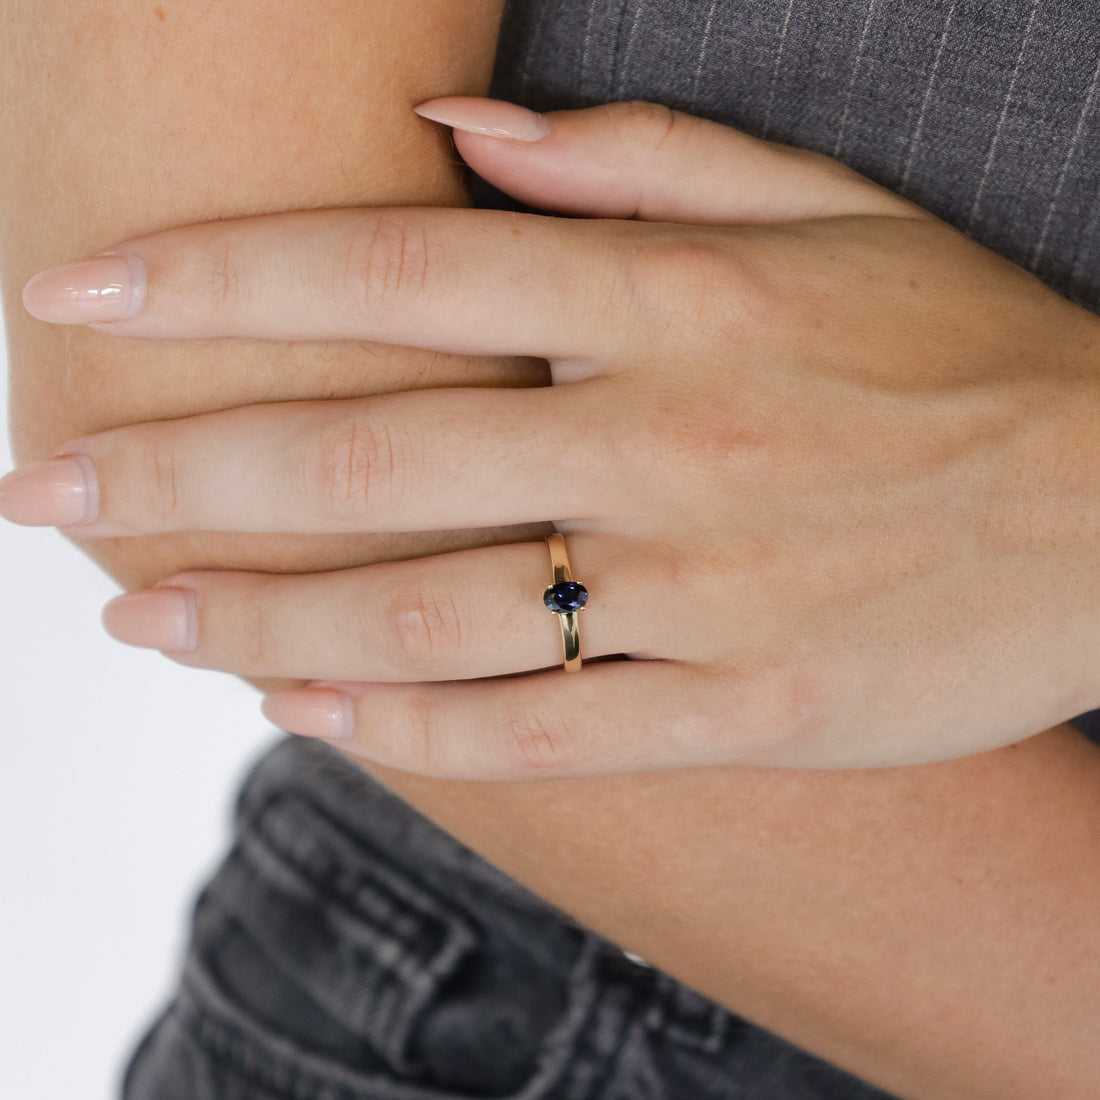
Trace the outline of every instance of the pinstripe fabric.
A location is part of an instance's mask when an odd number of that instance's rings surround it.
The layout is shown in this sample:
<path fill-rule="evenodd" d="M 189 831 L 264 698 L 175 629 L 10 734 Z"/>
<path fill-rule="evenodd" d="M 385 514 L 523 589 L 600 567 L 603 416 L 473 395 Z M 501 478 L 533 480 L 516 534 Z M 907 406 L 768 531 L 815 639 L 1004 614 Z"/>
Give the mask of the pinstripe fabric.
<path fill-rule="evenodd" d="M 1100 10 L 1093 0 L 818 0 L 512 0 L 506 14 L 494 94 L 544 109 L 630 98 L 653 99 L 784 142 L 828 153 L 926 207 L 996 251 L 1031 270 L 1060 293 L 1100 313 Z"/>
<path fill-rule="evenodd" d="M 1029 266 L 1035 267 L 1042 259 L 1052 219 L 1058 207 L 1064 185 L 1070 170 L 1076 168 L 1075 155 L 1078 150 L 1085 125 L 1091 116 L 1095 94 L 1100 78 L 1100 56 L 1098 56 L 1088 91 L 1083 100 L 1080 114 L 1073 137 L 1063 161 L 1056 185 L 1044 219 L 1039 240 L 1029 262 Z"/>
<path fill-rule="evenodd" d="M 1000 114 L 967 223 L 967 229 L 971 228 L 978 219 L 983 194 L 990 175 L 1002 130 L 1011 109 L 1015 106 L 1014 93 L 1025 55 L 1039 5 L 1040 0 L 1033 0 L 1031 11 L 1023 35 L 1020 48 L 1004 98 L 1003 106 Z"/>
<path fill-rule="evenodd" d="M 919 147 L 926 115 L 936 87 L 936 78 L 958 0 L 953 0 L 946 13 L 942 32 L 928 77 L 925 93 L 922 99 L 921 107 L 909 146 L 904 169 L 899 184 L 899 190 L 904 192 L 907 188 L 915 154 Z"/>
<path fill-rule="evenodd" d="M 837 137 L 832 150 L 832 157 L 840 157 L 843 146 L 844 134 L 851 112 L 853 94 L 857 86 L 861 63 L 875 11 L 876 0 L 868 0 L 862 31 L 857 45 L 855 57 L 852 66 L 852 73 L 844 103 L 844 108 L 838 127 Z"/>
<path fill-rule="evenodd" d="M 917 202 L 1007 258 L 1033 271 L 1054 290 L 1100 313 L 1100 9 L 1095 0 L 725 0 L 511 0 L 505 18 L 493 94 L 545 110 L 631 98 L 656 101 L 779 141 L 833 155 L 869 177 Z M 768 1092 L 739 1091 L 743 1082 L 730 1080 L 730 1095 L 790 1100 L 828 1095 L 857 1096 L 859 1085 L 821 1063 L 813 1081 L 777 1080 Z M 1099 710 L 1074 720 L 1080 729 L 1100 744 Z M 525 48 L 533 21 L 543 28 L 535 49 Z M 576 56 L 581 24 L 585 46 L 582 65 Z"/>
<path fill-rule="evenodd" d="M 776 101 L 777 83 L 779 73 L 783 60 L 786 37 L 794 7 L 795 0 L 787 0 L 787 8 L 779 32 L 777 45 L 775 51 L 775 58 L 768 87 L 768 96 L 763 123 L 760 130 L 760 136 L 771 139 L 770 125 L 774 106 Z"/>
<path fill-rule="evenodd" d="M 709 45 L 715 17 L 720 0 L 710 0 L 710 4 L 707 14 L 702 37 L 699 47 L 699 55 L 692 87 L 691 98 L 693 102 L 697 99 L 704 71 L 706 55 Z"/>

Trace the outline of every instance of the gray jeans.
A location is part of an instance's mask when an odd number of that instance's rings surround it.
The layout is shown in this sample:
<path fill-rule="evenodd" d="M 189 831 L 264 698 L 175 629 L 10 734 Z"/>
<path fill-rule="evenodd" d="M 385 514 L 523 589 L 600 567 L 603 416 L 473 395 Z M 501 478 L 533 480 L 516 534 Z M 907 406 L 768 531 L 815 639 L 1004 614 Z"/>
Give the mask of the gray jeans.
<path fill-rule="evenodd" d="M 148 1034 L 130 1063 L 124 1093 L 127 1100 L 422 1100 L 467 1097 L 513 1097 L 525 1100 L 594 1100 L 666 1098 L 773 1100 L 870 1100 L 885 1096 L 736 1017 L 662 973 L 629 959 L 613 945 L 554 910 L 455 840 L 322 743 L 287 738 L 257 764 L 240 794 L 234 847 L 196 905 L 193 934 L 177 997 Z"/>
<path fill-rule="evenodd" d="M 671 979 L 634 961 L 531 895 L 323 746 L 287 740 L 261 761 L 244 787 L 233 849 L 196 906 L 193 938 L 178 993 L 131 1060 L 125 1100 L 361 1100 L 480 1097 L 622 1100 L 862 1100 L 883 1094 L 737 1018 Z M 777 140 L 825 151 L 933 211 L 1091 310 L 1100 308 L 1100 18 L 1091 0 L 527 0 L 513 0 L 505 16 L 494 94 L 546 110 L 634 97 L 660 101 Z M 1095 738 L 1095 713 L 1078 721 Z M 482 202 L 505 201 L 483 187 Z"/>

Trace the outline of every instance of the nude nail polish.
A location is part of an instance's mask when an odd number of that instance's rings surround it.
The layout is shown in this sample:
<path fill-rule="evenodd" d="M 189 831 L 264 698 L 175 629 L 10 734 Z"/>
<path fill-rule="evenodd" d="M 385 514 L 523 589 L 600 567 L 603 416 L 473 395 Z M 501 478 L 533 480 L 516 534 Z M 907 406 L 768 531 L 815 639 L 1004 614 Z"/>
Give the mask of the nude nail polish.
<path fill-rule="evenodd" d="M 197 647 L 197 626 L 196 599 L 194 590 L 165 586 L 144 591 L 129 593 L 115 598 L 105 605 L 101 617 L 104 628 L 116 640 L 132 646 L 175 652 L 194 652 Z"/>
<path fill-rule="evenodd" d="M 525 143 L 537 142 L 550 133 L 550 122 L 545 116 L 511 103 L 483 98 L 449 97 L 429 101 L 413 109 L 421 116 L 462 131 Z"/>
<path fill-rule="evenodd" d="M 354 733 L 354 710 L 351 698 L 343 692 L 325 689 L 293 689 L 269 694 L 263 701 L 261 709 L 267 719 L 286 732 L 328 740 L 350 741 Z"/>
<path fill-rule="evenodd" d="M 42 321 L 61 324 L 99 323 L 131 318 L 140 314 L 144 304 L 146 283 L 143 263 L 137 256 L 106 255 L 90 260 L 56 267 L 37 274 L 26 285 L 23 292 L 24 306 L 31 315 Z"/>
<path fill-rule="evenodd" d="M 0 516 L 14 523 L 30 526 L 56 526 L 63 527 L 94 522 L 98 512 L 98 490 L 94 465 L 87 456 L 69 455 L 26 465 L 0 478 Z"/>

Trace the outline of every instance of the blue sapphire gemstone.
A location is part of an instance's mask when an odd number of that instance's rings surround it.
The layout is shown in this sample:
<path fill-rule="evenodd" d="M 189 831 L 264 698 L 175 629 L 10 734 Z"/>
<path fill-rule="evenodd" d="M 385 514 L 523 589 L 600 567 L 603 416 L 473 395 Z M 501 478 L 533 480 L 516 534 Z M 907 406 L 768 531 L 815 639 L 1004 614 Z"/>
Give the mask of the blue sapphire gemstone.
<path fill-rule="evenodd" d="M 569 613 L 578 611 L 585 606 L 588 601 L 589 594 L 587 589 L 584 585 L 574 581 L 562 581 L 548 587 L 544 594 L 544 602 L 547 608 L 554 612 L 561 614 Z"/>

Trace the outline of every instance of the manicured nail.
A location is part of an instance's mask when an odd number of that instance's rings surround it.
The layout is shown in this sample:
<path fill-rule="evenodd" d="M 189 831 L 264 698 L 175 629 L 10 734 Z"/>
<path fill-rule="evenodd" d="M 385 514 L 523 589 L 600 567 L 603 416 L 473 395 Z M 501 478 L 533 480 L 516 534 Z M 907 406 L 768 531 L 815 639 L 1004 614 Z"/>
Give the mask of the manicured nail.
<path fill-rule="evenodd" d="M 63 324 L 76 324 L 113 321 L 137 316 L 144 304 L 146 283 L 143 264 L 137 256 L 106 255 L 98 258 L 49 269 L 34 276 L 26 285 L 23 292 L 23 302 L 28 312 L 39 320 Z"/>
<path fill-rule="evenodd" d="M 92 522 L 97 518 L 99 505 L 97 481 L 93 463 L 87 456 L 70 455 L 30 464 L 9 473 L 0 479 L 0 516 L 14 523 L 31 526 L 66 526 Z"/>
<path fill-rule="evenodd" d="M 166 586 L 120 596 L 106 604 L 102 613 L 102 625 L 114 639 L 129 645 L 173 652 L 193 652 L 197 647 L 197 614 L 194 590 Z"/>
<path fill-rule="evenodd" d="M 354 709 L 352 699 L 343 692 L 326 689 L 292 689 L 269 694 L 263 701 L 261 709 L 266 718 L 281 729 L 291 733 L 328 740 L 349 741 L 354 737 Z"/>
<path fill-rule="evenodd" d="M 429 101 L 415 108 L 416 113 L 423 117 L 463 131 L 522 142 L 535 142 L 547 136 L 550 131 L 550 123 L 547 117 L 514 104 L 490 99 L 458 97 L 448 97 Z"/>

